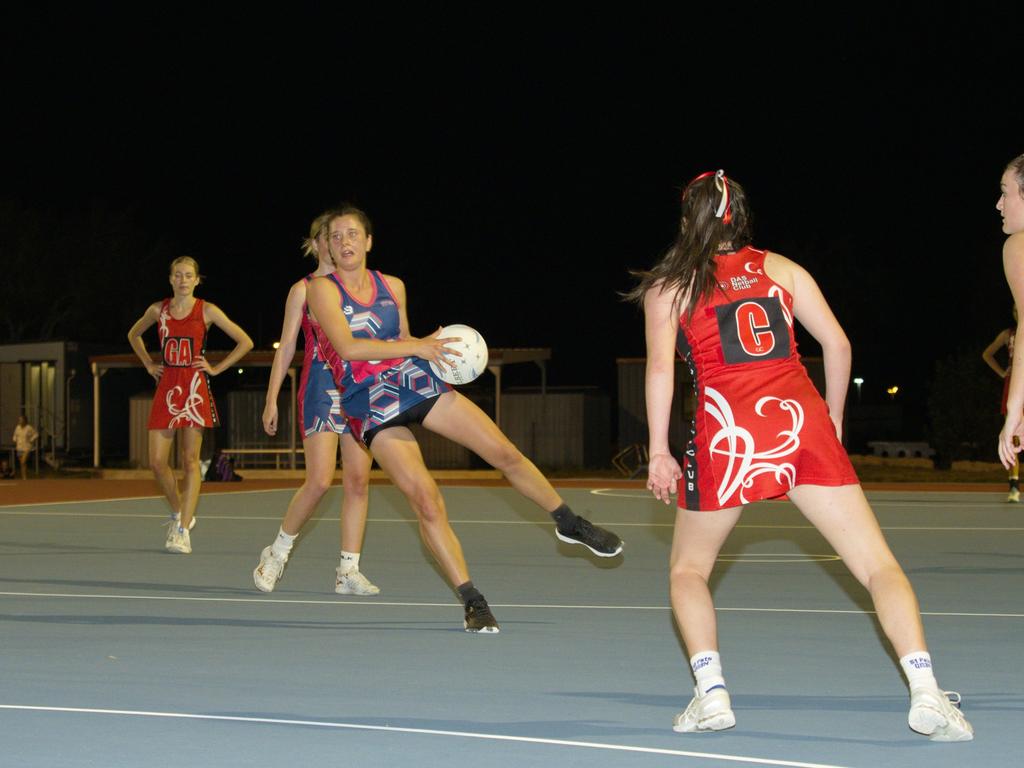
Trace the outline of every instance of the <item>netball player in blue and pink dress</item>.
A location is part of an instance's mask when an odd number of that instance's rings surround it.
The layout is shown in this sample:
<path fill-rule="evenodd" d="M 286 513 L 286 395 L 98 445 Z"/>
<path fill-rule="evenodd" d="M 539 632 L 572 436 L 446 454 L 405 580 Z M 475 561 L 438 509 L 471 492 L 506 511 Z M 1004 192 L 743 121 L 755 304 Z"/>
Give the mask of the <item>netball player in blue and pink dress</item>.
<path fill-rule="evenodd" d="M 629 296 L 643 302 L 646 318 L 647 358 L 646 388 L 650 441 L 649 489 L 667 504 L 678 485 L 678 504 L 671 556 L 670 586 L 673 609 L 697 683 L 690 705 L 674 719 L 676 732 L 719 731 L 736 725 L 718 651 L 716 617 L 708 580 L 720 549 L 747 503 L 786 495 L 818 529 L 870 593 L 882 628 L 899 656 L 910 687 L 909 727 L 938 741 L 971 740 L 972 727 L 934 680 L 915 593 L 887 544 L 839 440 L 850 367 L 850 345 L 811 275 L 787 258 L 750 247 L 749 212 L 743 188 L 720 172 L 700 175 L 683 191 L 681 223 L 676 242 Z M 674 357 L 677 352 L 692 370 L 697 407 L 682 468 L 669 451 L 668 428 L 673 395 Z M 796 318 L 823 347 L 827 396 L 823 402 L 799 361 L 793 331 Z"/>
<path fill-rule="evenodd" d="M 278 394 L 294 355 L 300 327 L 304 337 L 303 365 L 298 396 L 299 423 L 302 429 L 306 479 L 290 503 L 274 542 L 263 550 L 253 576 L 256 587 L 265 592 L 273 591 L 283 572 L 298 534 L 333 481 L 340 440 L 344 489 L 340 522 L 341 554 L 335 577 L 335 593 L 350 595 L 376 595 L 380 590 L 360 571 L 360 560 L 368 507 L 368 482 L 372 459 L 364 447 L 349 434 L 347 424 L 340 406 L 340 397 L 330 369 L 320 355 L 306 304 L 306 287 L 312 279 L 329 274 L 336 269 L 327 248 L 327 228 L 336 211 L 320 214 L 312 223 L 309 236 L 304 243 L 305 253 L 318 259 L 317 270 L 293 285 L 288 295 L 279 347 L 275 353 L 263 416 L 263 426 L 268 435 L 276 435 L 278 427 Z"/>
<path fill-rule="evenodd" d="M 465 629 L 470 632 L 495 633 L 500 629 L 486 601 L 470 579 L 460 543 L 449 524 L 443 498 L 425 466 L 421 452 L 407 424 L 419 424 L 468 448 L 503 473 L 514 488 L 553 516 L 559 540 L 582 544 L 601 557 L 617 556 L 623 547 L 618 537 L 575 515 L 534 465 L 526 459 L 482 411 L 435 376 L 428 363 L 433 360 L 443 364 L 445 339 L 403 341 L 409 337 L 404 283 L 396 278 L 367 270 L 366 257 L 372 246 L 372 229 L 366 214 L 348 207 L 329 223 L 329 245 L 337 270 L 333 274 L 313 280 L 307 288 L 307 298 L 321 346 L 342 396 L 341 404 L 356 437 L 363 441 L 386 473 L 408 499 L 419 519 L 421 537 L 465 605 Z M 424 346 L 424 351 L 406 351 L 410 344 Z"/>
<path fill-rule="evenodd" d="M 167 551 L 184 554 L 191 553 L 190 529 L 193 525 L 201 481 L 199 461 L 203 429 L 218 426 L 217 413 L 209 385 L 209 377 L 218 375 L 241 359 L 253 346 L 250 337 L 215 305 L 194 297 L 194 291 L 201 281 L 198 265 L 193 258 L 185 256 L 174 260 L 170 268 L 171 298 L 152 304 L 128 332 L 128 340 L 148 373 L 158 381 L 148 425 L 150 466 L 171 508 L 173 517 L 165 544 Z M 207 331 L 210 325 L 216 325 L 236 343 L 234 349 L 215 367 L 205 359 Z M 184 471 L 184 488 L 179 491 L 175 474 L 168 464 L 175 433 L 181 434 Z M 142 338 L 143 333 L 153 325 L 157 325 L 161 349 L 161 363 L 153 364 Z"/>

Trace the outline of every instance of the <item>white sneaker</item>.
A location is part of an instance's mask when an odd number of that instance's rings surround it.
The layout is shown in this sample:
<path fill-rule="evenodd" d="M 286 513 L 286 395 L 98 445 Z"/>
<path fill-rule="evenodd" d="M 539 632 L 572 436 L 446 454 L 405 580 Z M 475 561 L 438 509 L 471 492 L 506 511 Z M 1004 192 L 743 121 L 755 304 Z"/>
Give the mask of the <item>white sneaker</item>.
<path fill-rule="evenodd" d="M 268 546 L 262 551 L 259 564 L 253 572 L 255 587 L 264 592 L 272 592 L 281 576 L 288 558 L 280 558 L 273 553 L 272 547 Z"/>
<path fill-rule="evenodd" d="M 380 589 L 375 585 L 357 569 L 350 570 L 342 574 L 340 566 L 336 571 L 336 578 L 335 591 L 337 594 L 366 596 L 380 594 Z"/>
<path fill-rule="evenodd" d="M 1007 502 L 1012 503 L 1020 503 L 1020 493 L 1019 489 L 1015 488 L 1011 488 L 1008 494 L 1007 498 Z"/>
<path fill-rule="evenodd" d="M 699 695 L 699 690 L 695 688 L 695 695 L 686 709 L 675 717 L 673 725 L 673 731 L 685 733 L 722 730 L 734 727 L 736 723 L 735 715 L 731 709 L 731 701 L 727 690 L 723 688 L 716 688 L 703 695 Z"/>
<path fill-rule="evenodd" d="M 190 554 L 192 551 L 190 540 L 190 535 L 188 530 L 180 529 L 176 524 L 172 524 L 167 539 L 165 543 L 165 547 L 169 552 L 181 554 Z"/>
<path fill-rule="evenodd" d="M 943 742 L 968 741 L 973 739 L 973 728 L 959 709 L 961 698 L 959 693 L 942 691 L 936 688 L 924 687 L 911 690 L 911 704 L 908 716 L 908 724 L 912 730 L 930 736 L 931 740 Z"/>
<path fill-rule="evenodd" d="M 177 527 L 177 526 L 180 521 L 180 513 L 176 513 L 171 515 L 169 525 L 173 528 Z M 194 529 L 196 525 L 197 521 L 197 516 L 193 514 L 193 518 L 190 522 L 189 529 L 190 531 Z M 168 538 L 170 534 L 169 531 Z"/>

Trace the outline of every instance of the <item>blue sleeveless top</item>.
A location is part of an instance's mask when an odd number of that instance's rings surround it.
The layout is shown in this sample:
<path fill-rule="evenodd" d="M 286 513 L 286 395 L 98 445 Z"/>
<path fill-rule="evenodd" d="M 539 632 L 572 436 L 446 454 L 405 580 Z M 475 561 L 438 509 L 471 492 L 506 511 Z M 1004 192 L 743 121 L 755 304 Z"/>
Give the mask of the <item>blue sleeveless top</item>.
<path fill-rule="evenodd" d="M 341 395 L 341 404 L 355 436 L 361 440 L 365 431 L 383 425 L 412 406 L 450 390 L 450 386 L 435 375 L 426 361 L 415 357 L 365 361 L 349 361 L 341 359 L 330 343 L 320 326 L 316 324 L 315 329 L 322 356 L 329 365 Z M 354 337 L 397 341 L 401 332 L 398 302 L 379 271 L 369 271 L 374 287 L 373 297 L 365 304 L 349 293 L 335 273 L 328 275 L 339 291 L 340 305 Z"/>

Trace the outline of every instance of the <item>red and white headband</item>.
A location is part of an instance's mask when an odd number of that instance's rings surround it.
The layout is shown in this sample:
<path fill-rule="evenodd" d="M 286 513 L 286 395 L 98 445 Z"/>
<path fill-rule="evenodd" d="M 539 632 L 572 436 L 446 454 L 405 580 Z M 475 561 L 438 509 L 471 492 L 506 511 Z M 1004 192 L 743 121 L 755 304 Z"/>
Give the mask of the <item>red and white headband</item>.
<path fill-rule="evenodd" d="M 701 174 L 694 178 L 687 187 L 700 180 L 714 175 L 716 188 L 720 191 L 722 195 L 718 206 L 715 213 L 716 217 L 722 219 L 723 223 L 727 224 L 731 222 L 731 210 L 728 184 L 728 180 L 723 170 L 709 171 Z"/>

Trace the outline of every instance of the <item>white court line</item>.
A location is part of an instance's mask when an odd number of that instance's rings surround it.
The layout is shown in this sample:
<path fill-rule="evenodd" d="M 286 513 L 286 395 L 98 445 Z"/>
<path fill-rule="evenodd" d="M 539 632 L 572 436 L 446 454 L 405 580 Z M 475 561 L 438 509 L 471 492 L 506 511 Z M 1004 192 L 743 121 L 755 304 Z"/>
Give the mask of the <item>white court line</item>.
<path fill-rule="evenodd" d="M 77 599 L 163 601 L 289 605 L 316 605 L 376 607 L 447 608 L 459 605 L 455 602 L 407 602 L 391 601 L 267 598 L 252 597 L 243 598 L 182 596 L 136 595 L 66 593 L 43 593 L 12 591 L 0 591 L 0 597 L 27 597 Z M 666 605 L 656 606 L 582 604 L 513 604 L 491 603 L 492 607 L 513 609 L 546 610 L 568 610 L 670 611 L 671 607 Z M 718 612 L 746 612 L 849 615 L 874 615 L 874 611 L 847 609 L 819 609 L 740 607 L 715 607 Z M 922 611 L 920 615 L 939 617 L 995 618 L 1024 618 L 1024 613 L 978 613 Z"/>
<path fill-rule="evenodd" d="M 128 501 L 157 500 L 165 498 L 161 493 L 141 496 L 124 496 L 94 499 L 88 499 L 46 502 L 0 504 L 0 511 L 5 507 L 24 507 L 28 508 L 57 506 L 79 504 L 101 503 L 113 501 L 119 502 Z M 294 493 L 298 488 L 286 487 L 284 488 L 276 488 L 226 491 L 203 489 L 201 496 L 228 496 L 273 493 Z M 455 489 L 460 490 L 476 488 L 494 490 L 492 486 L 441 486 L 447 489 Z M 0 487 L 7 486 L 18 486 L 19 482 L 0 483 Z M 328 492 L 334 489 L 343 489 L 343 485 L 329 487 Z"/>
<path fill-rule="evenodd" d="M 941 505 L 952 506 L 964 506 L 965 504 L 961 497 L 981 496 L 981 499 L 968 499 L 971 505 L 1000 506 L 1005 509 L 1007 505 L 1003 498 L 1005 491 L 995 489 L 991 491 L 927 491 L 921 492 L 909 490 L 905 491 L 867 491 L 866 494 L 881 493 L 913 494 L 919 497 L 930 493 L 945 498 L 919 498 L 902 500 L 896 499 L 869 499 L 871 507 L 916 507 Z M 657 501 L 650 490 L 642 488 L 622 488 L 618 489 L 604 488 L 593 488 L 588 491 L 592 495 L 637 500 Z M 753 503 L 793 503 L 779 498 L 777 499 L 763 499 Z"/>
<path fill-rule="evenodd" d="M 769 553 L 751 552 L 749 553 L 719 553 L 716 560 L 720 562 L 751 564 L 780 563 L 813 563 L 835 561 L 841 560 L 840 556 L 833 554 L 778 553 Z"/>
<path fill-rule="evenodd" d="M 811 763 L 713 753 L 688 751 L 604 743 L 460 731 L 319 721 L 170 712 L 104 709 L 0 704 L 0 709 L 39 712 L 106 715 L 261 724 L 295 726 L 450 737 L 593 749 L 610 751 L 673 756 L 795 768 L 844 768 L 834 764 Z"/>
<path fill-rule="evenodd" d="M 920 530 L 931 531 L 1023 531 L 1024 527 L 971 526 L 965 526 L 961 527 L 953 526 L 930 526 L 926 527 L 912 526 L 882 526 L 882 529 L 888 531 L 916 531 Z"/>
<path fill-rule="evenodd" d="M 77 500 L 13 504 L 7 504 L 2 506 L 17 507 L 44 507 L 76 504 L 101 503 L 113 501 L 129 501 L 163 499 L 163 495 L 155 494 L 154 495 Z M 284 489 L 256 489 L 244 491 L 203 491 L 202 496 L 239 495 L 270 493 L 285 491 L 293 491 L 297 489 L 282 488 Z"/>
<path fill-rule="evenodd" d="M 630 488 L 619 489 L 599 488 L 594 488 L 589 491 L 590 494 L 598 496 L 634 499 L 647 499 L 651 501 L 657 501 L 650 490 L 643 488 L 630 489 Z"/>
<path fill-rule="evenodd" d="M 155 494 L 151 495 L 47 502 L 8 504 L 0 504 L 0 510 L 4 507 L 32 508 L 94 503 L 148 500 L 162 499 L 163 495 Z M 588 492 L 593 495 L 634 499 L 647 499 L 656 501 L 649 491 L 635 488 L 636 494 L 621 493 L 616 489 L 595 488 Z M 278 488 L 274 489 L 259 489 L 235 491 L 226 491 L 204 490 L 202 496 L 240 495 L 289 492 L 295 493 L 295 488 Z M 871 503 L 873 507 L 922 505 L 939 503 L 941 501 L 913 500 L 901 501 L 877 500 Z M 488 486 L 452 486 L 452 489 L 481 488 L 492 490 L 512 490 L 510 489 L 498 489 Z M 977 494 L 986 495 L 998 494 L 1002 492 L 963 492 L 958 495 L 968 496 Z M 958 499 L 940 500 L 951 505 L 958 504 Z M 0 483 L 0 486 L 16 486 L 16 483 Z M 620 489 L 628 491 L 634 489 Z M 773 500 L 765 500 L 766 503 Z"/>
<path fill-rule="evenodd" d="M 7 510 L 0 508 L 0 516 L 111 518 L 167 520 L 170 514 L 98 512 L 50 512 Z M 883 526 L 882 531 L 911 531 L 959 532 L 968 531 L 1015 532 L 1024 531 L 1024 526 L 1013 527 L 1007 526 Z M 498 525 L 517 525 L 532 526 L 549 522 L 543 519 L 533 520 L 463 520 L 450 518 L 451 524 Z M 231 515 L 203 515 L 198 518 L 207 521 L 280 521 L 281 516 Z M 737 524 L 736 529 L 813 530 L 814 526 L 807 524 Z M 673 528 L 675 523 L 637 522 L 626 522 L 599 520 L 599 524 L 610 527 Z M 380 523 L 403 523 L 414 524 L 418 522 L 413 518 L 387 518 L 369 517 L 367 522 Z M 316 519 L 331 519 L 328 515 Z M 60 502 L 66 504 L 88 502 Z M 252 491 L 259 494 L 264 491 Z"/>
<path fill-rule="evenodd" d="M 20 516 L 25 517 L 96 517 L 147 518 L 153 520 L 166 520 L 171 516 L 169 512 L 155 514 L 151 512 L 23 512 L 16 510 L 0 509 L 0 516 L 6 515 L 12 517 Z M 209 520 L 281 520 L 281 515 L 215 515 L 203 514 L 198 516 L 205 522 Z M 368 522 L 416 522 L 416 518 L 396 517 L 369 517 Z M 508 520 L 509 525 L 515 524 L 532 525 L 528 520 Z M 473 520 L 466 520 L 466 522 L 501 522 L 503 521 Z"/>

